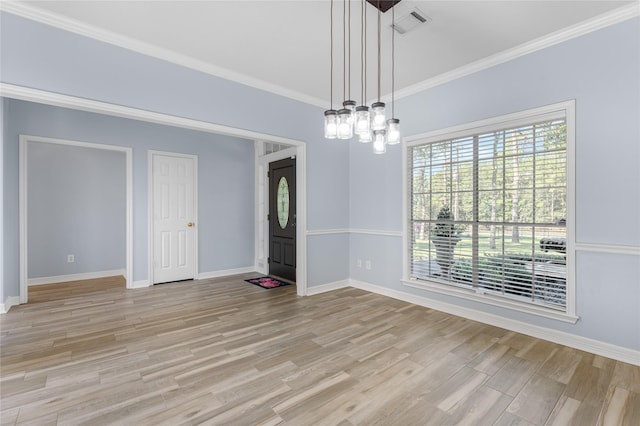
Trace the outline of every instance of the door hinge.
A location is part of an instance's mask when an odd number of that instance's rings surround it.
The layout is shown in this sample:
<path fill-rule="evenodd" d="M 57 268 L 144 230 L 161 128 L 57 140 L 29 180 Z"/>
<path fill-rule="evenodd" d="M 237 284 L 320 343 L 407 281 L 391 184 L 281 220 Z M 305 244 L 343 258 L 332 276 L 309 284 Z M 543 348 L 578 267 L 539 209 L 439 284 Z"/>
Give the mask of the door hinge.
<path fill-rule="evenodd" d="M 270 214 L 267 214 L 267 221 L 270 221 Z"/>
<path fill-rule="evenodd" d="M 270 176 L 270 172 L 268 170 L 267 172 L 267 178 L 271 177 Z"/>
<path fill-rule="evenodd" d="M 267 263 L 270 264 L 270 257 L 268 257 Z"/>

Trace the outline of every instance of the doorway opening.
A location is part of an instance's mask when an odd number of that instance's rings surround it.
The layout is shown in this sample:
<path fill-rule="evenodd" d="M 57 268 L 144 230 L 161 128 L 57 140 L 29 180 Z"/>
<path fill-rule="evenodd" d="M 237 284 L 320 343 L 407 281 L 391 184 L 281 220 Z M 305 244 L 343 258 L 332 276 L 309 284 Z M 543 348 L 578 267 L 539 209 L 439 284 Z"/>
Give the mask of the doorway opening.
<path fill-rule="evenodd" d="M 296 258 L 297 262 L 296 275 L 296 287 L 298 296 L 307 295 L 306 186 L 306 143 L 301 141 L 233 127 L 161 113 L 151 112 L 135 108 L 82 98 L 45 91 L 4 84 L 3 89 L 4 97 L 51 105 L 153 123 L 253 140 L 256 146 L 255 153 L 255 244 L 253 269 L 257 272 L 267 274 L 268 235 L 266 231 L 266 210 L 264 206 L 268 196 L 268 189 L 265 185 L 267 163 L 290 155 L 295 155 L 297 160 L 296 176 L 297 186 L 297 195 Z M 126 254 L 126 287 L 130 289 L 135 288 L 148 287 L 150 283 L 148 277 L 134 282 L 133 267 L 132 173 L 132 148 L 101 145 L 95 144 L 97 148 L 110 149 L 120 149 L 126 152 L 127 171 Z M 21 262 L 20 269 L 20 303 L 26 303 L 26 276 L 26 231 L 21 224 L 20 237 L 21 242 L 20 251 Z M 26 209 L 22 205 L 24 193 L 22 185 L 25 179 L 21 176 L 20 185 L 21 209 L 20 220 L 23 225 Z M 272 147 L 271 152 L 267 155 L 265 147 L 268 143 Z M 21 152 L 20 157 L 21 168 L 24 160 Z"/>
<path fill-rule="evenodd" d="M 277 198 L 278 184 L 274 189 L 270 189 L 269 164 L 291 158 L 295 163 L 294 179 L 295 183 L 295 190 L 289 201 L 295 204 L 288 209 L 290 222 L 284 226 L 290 230 L 289 235 L 294 237 L 295 241 L 293 257 L 295 266 L 292 270 L 294 275 L 291 281 L 296 283 L 297 295 L 302 296 L 307 295 L 306 268 L 306 148 L 305 143 L 277 144 L 266 141 L 256 141 L 256 247 L 255 251 L 256 255 L 255 267 L 256 271 L 267 275 L 272 272 L 269 263 L 272 252 L 270 245 L 270 222 L 275 223 L 280 227 L 278 220 L 276 207 L 274 218 L 270 221 L 269 202 L 271 193 L 275 192 Z M 291 216 L 294 211 L 295 218 Z M 275 271 L 273 275 L 279 275 Z"/>
<path fill-rule="evenodd" d="M 20 304 L 28 303 L 29 269 L 29 206 L 28 200 L 29 194 L 29 157 L 30 147 L 42 144 L 61 147 L 65 146 L 85 149 L 120 152 L 124 153 L 124 196 L 125 200 L 124 217 L 124 248 L 125 252 L 124 271 L 125 284 L 127 288 L 132 288 L 133 283 L 132 270 L 132 234 L 131 230 L 132 216 L 132 152 L 130 148 L 99 144 L 25 135 L 20 135 L 20 149 L 19 156 L 20 162 L 19 181 L 20 249 Z M 61 274 L 55 271 L 55 275 L 44 280 L 52 283 L 103 277 L 105 271 L 90 271 L 76 274 Z M 66 262 L 73 264 L 76 260 L 76 253 L 65 255 Z M 82 231 L 78 228 L 69 230 L 69 234 Z M 51 202 L 63 204 L 63 200 L 56 199 Z M 31 280 L 36 284 L 43 280 Z"/>

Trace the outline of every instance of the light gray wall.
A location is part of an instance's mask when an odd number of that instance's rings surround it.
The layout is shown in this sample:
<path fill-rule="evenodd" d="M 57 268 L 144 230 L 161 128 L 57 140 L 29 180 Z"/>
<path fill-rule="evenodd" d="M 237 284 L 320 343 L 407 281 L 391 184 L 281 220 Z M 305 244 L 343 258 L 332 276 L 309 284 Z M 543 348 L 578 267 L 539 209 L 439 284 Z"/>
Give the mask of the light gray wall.
<path fill-rule="evenodd" d="M 199 247 L 199 272 L 204 273 L 252 266 L 254 261 L 254 145 L 253 141 L 119 118 L 16 100 L 5 100 L 5 147 L 12 164 L 18 164 L 19 134 L 25 134 L 133 148 L 133 220 L 134 280 L 144 280 L 147 276 L 147 173 L 148 151 L 155 150 L 198 155 Z M 15 218 L 17 224 L 17 185 L 6 185 L 16 203 L 6 206 L 8 213 L 6 219 Z M 6 285 L 16 281 L 7 281 L 7 274 L 20 274 L 12 268 L 5 272 L 5 287 L 15 292 L 20 290 Z M 8 161 L 4 164 L 11 172 L 10 181 L 17 182 L 18 167 L 9 167 Z M 74 247 L 76 237 L 70 235 L 69 240 L 60 244 L 66 247 Z M 30 222 L 29 242 L 41 232 L 33 230 Z M 118 170 L 119 180 L 118 186 L 124 185 L 123 170 Z M 62 238 L 67 233 L 60 229 L 55 229 L 56 236 Z M 123 221 L 124 212 L 113 220 L 119 222 Z M 14 232 L 7 232 L 14 240 L 20 237 Z M 89 179 L 89 170 L 85 169 L 83 180 Z M 63 250 L 56 257 L 65 256 L 71 253 Z M 58 176 L 56 180 L 64 180 L 67 176 Z M 93 270 L 72 272 L 96 272 L 95 265 Z M 79 263 L 82 257 L 80 253 L 76 252 Z M 124 246 L 117 242 L 120 250 L 124 250 Z M 36 269 L 32 277 L 40 276 Z M 9 264 L 19 259 L 12 257 Z M 30 205 L 29 213 L 35 209 Z M 46 205 L 45 195 L 41 194 Z M 29 166 L 30 173 L 35 171 Z"/>
<path fill-rule="evenodd" d="M 124 152 L 39 142 L 27 142 L 28 278 L 50 277 L 63 275 L 125 269 L 126 159 Z M 68 254 L 75 255 L 75 262 L 67 263 Z"/>
<path fill-rule="evenodd" d="M 399 147 L 390 147 L 386 157 L 374 158 L 366 147 L 342 141 L 324 141 L 321 133 L 323 110 L 30 21 L 1 12 L 0 78 L 3 82 L 184 117 L 296 139 L 307 143 L 308 230 L 344 229 L 401 230 L 401 158 Z M 577 223 L 578 243 L 640 245 L 640 211 L 639 124 L 639 18 L 627 21 L 400 100 L 395 107 L 406 136 L 570 99 L 577 100 Z M 404 287 L 400 281 L 402 270 L 399 237 L 358 233 L 345 238 L 341 234 L 315 235 L 308 238 L 308 280 L 313 286 L 349 277 L 538 325 L 634 349 L 640 349 L 640 319 L 637 308 L 640 297 L 640 269 L 636 258 L 602 253 L 578 253 L 577 264 L 579 323 L 572 325 Z M 4 151 L 4 298 L 18 294 L 17 217 L 17 152 L 11 140 Z M 134 254 L 138 262 L 146 263 L 146 206 L 134 208 Z M 146 200 L 146 169 L 144 155 L 134 148 L 134 196 Z M 377 274 L 353 267 L 354 261 L 366 251 Z M 146 271 L 137 262 L 133 270 L 136 279 L 146 278 Z M 623 184 L 628 189 L 623 196 L 609 189 Z M 595 272 L 596 265 L 612 275 Z M 92 127 L 103 131 L 97 118 Z"/>
<path fill-rule="evenodd" d="M 0 79 L 6 83 L 203 121 L 303 141 L 307 148 L 307 226 L 308 230 L 345 229 L 349 222 L 348 177 L 349 142 L 344 141 L 325 141 L 322 132 L 322 109 L 258 90 L 32 21 L 0 11 Z M 4 299 L 19 294 L 18 173 L 17 147 L 10 140 L 6 148 L 4 160 L 5 174 L 4 245 Z M 182 141 L 178 138 L 167 143 L 159 131 L 158 142 L 140 146 L 122 143 L 126 146 L 134 146 L 134 280 L 144 280 L 147 274 L 146 159 L 145 148 L 183 151 Z M 308 247 L 308 271 L 322 271 L 326 266 L 326 255 L 348 260 L 348 245 L 333 235 L 318 235 Z M 91 117 L 86 126 L 79 122 L 59 133 L 55 122 L 47 129 L 46 136 L 63 133 L 79 124 L 81 129 L 72 132 L 75 139 L 95 141 L 96 133 L 115 131 L 97 118 Z M 348 261 L 333 265 L 330 275 L 308 273 L 307 280 L 310 285 L 324 284 L 326 279 L 341 281 L 349 277 Z M 215 252 L 210 257 L 200 259 L 201 270 L 217 270 L 228 254 Z M 118 132 L 130 139 L 136 137 L 136 129 L 132 133 Z M 213 174 L 215 169 L 210 168 L 203 171 Z M 212 152 L 211 157 L 225 163 Z"/>
<path fill-rule="evenodd" d="M 395 107 L 403 128 L 403 135 L 408 136 L 572 99 L 576 99 L 576 242 L 598 245 L 603 252 L 577 251 L 577 310 L 580 320 L 573 325 L 402 286 L 402 278 L 401 237 L 359 234 L 351 235 L 351 278 L 422 296 L 633 349 L 640 350 L 640 262 L 639 256 L 606 253 L 606 245 L 640 247 L 640 62 L 640 19 L 635 18 L 624 22 L 528 55 L 400 100 Z M 386 156 L 377 159 L 367 154 L 362 146 L 353 143 L 350 154 L 350 227 L 402 231 L 402 157 L 400 147 L 389 147 Z M 365 257 L 372 259 L 373 269 L 381 263 L 386 270 L 379 274 L 355 267 L 356 259 Z"/>

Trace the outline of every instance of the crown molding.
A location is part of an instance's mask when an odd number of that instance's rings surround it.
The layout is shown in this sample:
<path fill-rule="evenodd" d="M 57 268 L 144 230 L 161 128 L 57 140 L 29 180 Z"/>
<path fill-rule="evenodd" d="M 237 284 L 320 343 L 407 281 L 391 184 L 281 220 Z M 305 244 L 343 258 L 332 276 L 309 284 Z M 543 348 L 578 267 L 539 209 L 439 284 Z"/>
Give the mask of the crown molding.
<path fill-rule="evenodd" d="M 444 73 L 411 86 L 395 91 L 396 100 L 449 82 L 484 70 L 526 55 L 561 43 L 630 19 L 640 15 L 640 2 L 636 2 L 606 13 L 531 41 Z M 391 99 L 388 94 L 384 99 Z"/>
<path fill-rule="evenodd" d="M 15 15 L 34 21 L 113 45 L 145 55 L 166 61 L 181 66 L 227 80 L 318 107 L 326 106 L 326 101 L 277 85 L 221 67 L 166 49 L 103 29 L 66 17 L 50 12 L 22 2 L 8 1 L 0 1 L 0 10 Z"/>
<path fill-rule="evenodd" d="M 217 66 L 184 55 L 124 36 L 44 10 L 22 2 L 8 1 L 0 1 L 0 10 L 38 22 L 107 43 L 221 78 L 318 107 L 326 107 L 327 101 L 314 97 Z M 495 66 L 543 49 L 627 20 L 640 15 L 640 1 L 630 4 L 515 47 L 490 56 L 396 91 L 394 95 L 397 100 Z M 389 94 L 381 98 L 387 102 L 391 97 Z"/>

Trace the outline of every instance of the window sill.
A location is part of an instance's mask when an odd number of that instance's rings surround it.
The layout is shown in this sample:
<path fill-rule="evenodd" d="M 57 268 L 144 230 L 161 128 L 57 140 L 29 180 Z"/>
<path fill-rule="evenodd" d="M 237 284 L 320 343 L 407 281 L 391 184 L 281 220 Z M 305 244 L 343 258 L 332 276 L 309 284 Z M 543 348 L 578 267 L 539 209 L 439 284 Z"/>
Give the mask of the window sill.
<path fill-rule="evenodd" d="M 508 309 L 515 311 L 569 323 L 575 324 L 580 317 L 549 308 L 533 305 L 495 296 L 489 294 L 467 289 L 445 285 L 433 281 L 410 279 L 403 279 L 402 283 L 406 286 L 446 295 Z"/>

